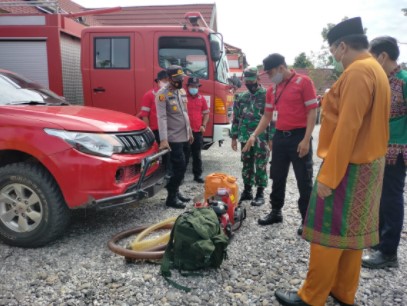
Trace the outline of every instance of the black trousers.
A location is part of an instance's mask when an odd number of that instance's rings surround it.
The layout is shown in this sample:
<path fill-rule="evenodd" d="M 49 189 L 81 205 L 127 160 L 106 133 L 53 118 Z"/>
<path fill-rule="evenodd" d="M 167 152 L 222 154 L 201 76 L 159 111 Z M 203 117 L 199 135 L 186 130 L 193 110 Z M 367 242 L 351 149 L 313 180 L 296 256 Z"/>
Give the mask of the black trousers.
<path fill-rule="evenodd" d="M 184 149 L 188 144 L 188 142 L 169 142 L 170 148 L 171 148 L 170 161 L 172 172 L 171 176 L 166 187 L 169 192 L 177 192 L 184 178 L 186 169 L 186 162 L 184 153 Z"/>
<path fill-rule="evenodd" d="M 192 155 L 192 170 L 194 177 L 198 177 L 202 175 L 203 171 L 202 166 L 202 162 L 201 153 L 203 145 L 203 137 L 202 132 L 193 132 L 194 142 L 186 147 L 185 157 L 186 159 L 186 165 L 190 164 L 189 163 L 190 156 Z"/>
<path fill-rule="evenodd" d="M 167 176 L 171 176 L 172 175 L 172 171 L 170 159 L 170 152 L 163 157 L 163 164 L 166 170 Z M 156 141 L 158 145 L 160 145 L 160 141 L 159 132 L 158 130 L 153 130 L 153 131 L 155 138 Z"/>
<path fill-rule="evenodd" d="M 270 177 L 272 180 L 272 191 L 270 195 L 270 201 L 272 210 L 281 210 L 284 205 L 287 178 L 290 164 L 292 163 L 300 196 L 298 202 L 298 207 L 303 221 L 305 219 L 306 213 L 313 185 L 312 181 L 313 177 L 312 142 L 310 140 L 310 149 L 308 154 L 300 159 L 297 150 L 299 144 L 303 139 L 305 135 L 305 128 L 285 132 L 277 130 L 273 138 L 272 161 L 270 169 Z"/>
<path fill-rule="evenodd" d="M 404 190 L 406 174 L 406 168 L 402 154 L 399 154 L 395 165 L 390 165 L 386 164 L 384 173 L 382 194 L 381 198 L 379 218 L 379 225 L 380 243 L 377 248 L 385 254 L 388 255 L 396 255 L 399 244 L 403 227 L 404 213 Z"/>

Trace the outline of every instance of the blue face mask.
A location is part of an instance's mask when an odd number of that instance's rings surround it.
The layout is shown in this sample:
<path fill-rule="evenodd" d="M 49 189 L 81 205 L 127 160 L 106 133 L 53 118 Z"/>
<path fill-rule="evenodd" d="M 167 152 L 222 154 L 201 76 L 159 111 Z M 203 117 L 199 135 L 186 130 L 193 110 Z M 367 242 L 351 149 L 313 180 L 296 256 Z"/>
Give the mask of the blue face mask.
<path fill-rule="evenodd" d="M 193 88 L 191 87 L 188 89 L 190 94 L 193 95 L 197 95 L 199 90 L 197 89 L 199 88 Z"/>

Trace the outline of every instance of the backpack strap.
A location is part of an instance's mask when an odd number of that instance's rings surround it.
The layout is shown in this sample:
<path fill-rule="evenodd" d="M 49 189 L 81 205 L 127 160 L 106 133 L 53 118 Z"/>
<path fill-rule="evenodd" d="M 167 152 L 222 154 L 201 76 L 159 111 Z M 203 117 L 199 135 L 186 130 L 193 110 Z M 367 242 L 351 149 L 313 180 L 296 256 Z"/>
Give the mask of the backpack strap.
<path fill-rule="evenodd" d="M 172 254 L 174 246 L 174 234 L 175 226 L 182 214 L 177 217 L 177 218 L 174 223 L 173 227 L 170 234 L 170 238 L 163 256 L 161 263 L 161 270 L 160 268 L 161 273 L 164 277 L 169 276 L 171 276 L 170 267 L 171 269 L 172 258 Z"/>
<path fill-rule="evenodd" d="M 161 273 L 165 280 L 171 285 L 178 289 L 183 290 L 186 292 L 190 292 L 191 288 L 181 285 L 169 278 L 170 276 L 171 278 L 171 273 L 170 269 L 172 266 L 172 259 L 173 254 L 172 253 L 174 246 L 174 232 L 175 226 L 181 216 L 185 214 L 186 213 L 183 213 L 177 218 L 171 231 L 170 238 L 170 239 L 168 243 L 163 257 L 161 263 Z"/>

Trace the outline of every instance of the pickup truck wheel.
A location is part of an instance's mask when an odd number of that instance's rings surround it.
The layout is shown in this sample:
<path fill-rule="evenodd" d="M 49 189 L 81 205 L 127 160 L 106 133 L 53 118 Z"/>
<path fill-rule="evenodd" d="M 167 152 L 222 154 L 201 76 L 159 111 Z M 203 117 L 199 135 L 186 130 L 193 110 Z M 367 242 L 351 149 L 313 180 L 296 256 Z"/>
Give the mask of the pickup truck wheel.
<path fill-rule="evenodd" d="M 8 244 L 23 247 L 37 247 L 42 246 L 55 239 L 64 232 L 69 223 L 70 216 L 70 212 L 53 177 L 39 164 L 27 163 L 22 162 L 8 165 L 0 168 L 0 238 Z"/>

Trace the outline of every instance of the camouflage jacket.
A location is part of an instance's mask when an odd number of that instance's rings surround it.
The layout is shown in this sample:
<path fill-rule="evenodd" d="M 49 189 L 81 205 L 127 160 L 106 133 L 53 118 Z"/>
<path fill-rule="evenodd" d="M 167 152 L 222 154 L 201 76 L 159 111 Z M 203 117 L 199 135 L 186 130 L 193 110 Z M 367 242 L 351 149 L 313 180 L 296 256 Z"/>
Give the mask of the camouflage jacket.
<path fill-rule="evenodd" d="M 236 139 L 237 138 L 239 142 L 245 143 L 256 128 L 259 123 L 261 118 L 264 113 L 265 102 L 266 96 L 266 90 L 260 86 L 259 89 L 253 94 L 247 91 L 239 95 L 237 99 L 234 103 L 233 110 L 233 117 L 231 133 L 231 137 Z M 271 140 L 270 133 L 270 127 L 268 127 L 263 133 L 259 135 L 259 139 L 265 141 Z"/>

